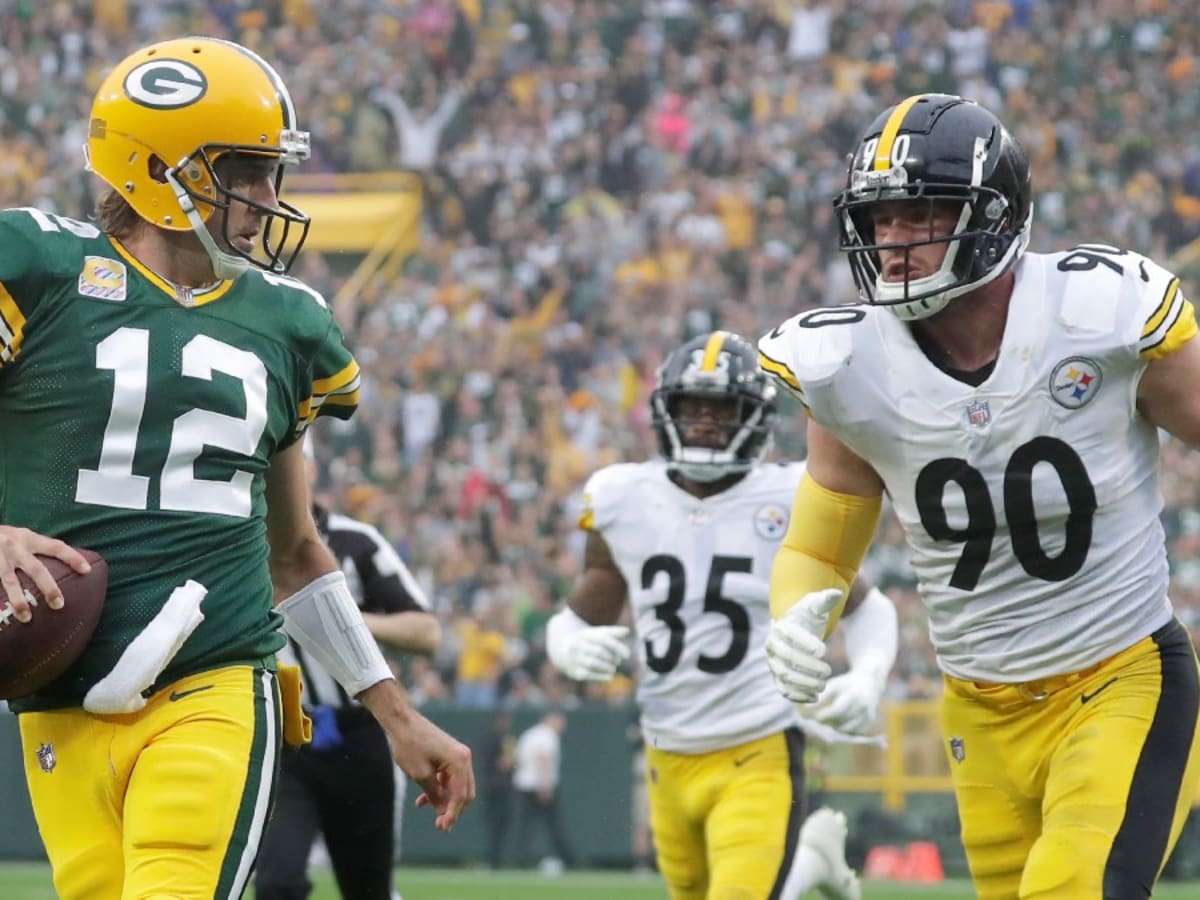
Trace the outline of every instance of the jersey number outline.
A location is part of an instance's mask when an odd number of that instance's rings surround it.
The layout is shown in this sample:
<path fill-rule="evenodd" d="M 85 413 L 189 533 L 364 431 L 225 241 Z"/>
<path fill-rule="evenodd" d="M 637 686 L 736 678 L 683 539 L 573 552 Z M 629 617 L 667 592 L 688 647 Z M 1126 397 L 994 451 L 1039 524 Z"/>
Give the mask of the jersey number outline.
<path fill-rule="evenodd" d="M 723 595 L 723 581 L 728 573 L 751 573 L 753 564 L 752 558 L 715 555 L 708 574 L 704 599 L 704 611 L 722 615 L 730 621 L 733 636 L 726 652 L 720 656 L 700 655 L 696 667 L 709 674 L 721 674 L 731 671 L 741 664 L 748 650 L 751 626 L 749 614 L 741 603 Z M 666 554 L 657 554 L 644 561 L 641 574 L 642 588 L 648 590 L 660 573 L 668 576 L 667 599 L 653 608 L 654 615 L 668 626 L 670 637 L 666 651 L 657 655 L 650 640 L 644 641 L 646 665 L 659 675 L 669 672 L 678 665 L 684 646 L 686 626 L 678 614 L 686 598 L 686 577 L 683 563 L 676 557 Z"/>
<path fill-rule="evenodd" d="M 193 336 L 182 348 L 181 375 L 211 381 L 217 372 L 236 378 L 241 383 L 246 406 L 246 416 L 238 417 L 202 409 L 192 409 L 174 419 L 168 452 L 159 475 L 159 510 L 208 513 L 245 518 L 251 515 L 251 471 L 238 471 L 227 481 L 196 478 L 195 463 L 207 445 L 252 458 L 268 422 L 267 403 L 268 379 L 265 365 L 256 355 L 205 335 Z M 145 407 L 149 368 L 149 330 L 123 326 L 96 345 L 96 367 L 114 372 L 113 399 L 96 469 L 79 468 L 75 498 L 78 503 L 139 510 L 147 509 L 150 477 L 132 473 Z"/>
<path fill-rule="evenodd" d="M 1061 582 L 1081 571 L 1090 549 L 1097 502 L 1095 491 L 1083 461 L 1069 445 L 1056 438 L 1041 435 L 1016 448 L 1005 469 L 1002 491 L 1014 556 L 1027 574 L 1042 581 Z M 922 525 L 933 540 L 963 542 L 964 548 L 948 584 L 965 592 L 975 589 L 989 559 L 997 525 L 995 509 L 983 474 L 963 459 L 948 457 L 935 460 L 923 467 L 916 480 L 915 501 Z M 1049 556 L 1041 545 L 1033 493 L 1033 469 L 1041 462 L 1053 467 L 1063 486 L 1069 509 L 1065 527 L 1065 543 L 1057 556 Z M 949 526 L 944 503 L 944 489 L 953 480 L 964 494 L 967 523 L 962 529 Z"/>

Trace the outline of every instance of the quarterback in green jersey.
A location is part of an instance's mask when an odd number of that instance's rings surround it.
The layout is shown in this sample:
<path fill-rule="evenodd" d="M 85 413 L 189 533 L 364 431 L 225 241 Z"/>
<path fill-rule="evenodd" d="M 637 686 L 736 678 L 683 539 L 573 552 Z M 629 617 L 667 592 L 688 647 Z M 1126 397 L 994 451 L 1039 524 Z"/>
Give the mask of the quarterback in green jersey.
<path fill-rule="evenodd" d="M 20 621 L 53 612 L 31 610 L 14 577 L 23 570 L 57 607 L 62 595 L 35 554 L 51 555 L 82 571 L 87 564 L 73 548 L 95 549 L 109 562 L 109 591 L 99 625 L 84 654 L 60 679 L 15 702 L 34 809 L 61 898 L 239 897 L 247 882 L 269 810 L 281 741 L 304 739 L 298 693 L 275 665 L 281 627 L 369 708 L 388 732 L 396 762 L 421 785 L 442 829 L 449 829 L 475 794 L 469 750 L 413 710 L 374 643 L 312 519 L 300 439 L 317 415 L 351 416 L 357 403 L 359 370 L 322 295 L 285 274 L 308 229 L 308 217 L 278 199 L 283 169 L 308 157 L 308 133 L 298 130 L 290 97 L 276 71 L 255 53 L 225 40 L 186 38 L 144 47 L 114 67 L 97 92 L 88 127 L 88 166 L 108 184 L 94 225 L 30 208 L 0 211 L 0 586 Z"/>

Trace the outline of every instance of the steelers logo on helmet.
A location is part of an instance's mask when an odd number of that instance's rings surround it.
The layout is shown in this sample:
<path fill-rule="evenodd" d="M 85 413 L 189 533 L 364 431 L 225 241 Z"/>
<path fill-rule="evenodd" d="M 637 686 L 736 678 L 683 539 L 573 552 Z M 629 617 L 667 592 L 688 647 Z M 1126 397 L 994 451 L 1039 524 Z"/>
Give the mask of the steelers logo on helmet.
<path fill-rule="evenodd" d="M 746 472 L 760 460 L 767 449 L 776 412 L 775 388 L 757 365 L 757 352 L 744 338 L 718 330 L 692 339 L 671 353 L 658 372 L 658 383 L 650 398 L 652 420 L 661 453 L 671 469 L 696 482 L 712 482 L 728 475 Z"/>
<path fill-rule="evenodd" d="M 207 78 L 199 68 L 180 59 L 153 59 L 132 69 L 125 78 L 123 88 L 127 96 L 136 103 L 144 106 L 161 109 L 174 109 L 189 106 L 203 97 L 208 88 Z"/>

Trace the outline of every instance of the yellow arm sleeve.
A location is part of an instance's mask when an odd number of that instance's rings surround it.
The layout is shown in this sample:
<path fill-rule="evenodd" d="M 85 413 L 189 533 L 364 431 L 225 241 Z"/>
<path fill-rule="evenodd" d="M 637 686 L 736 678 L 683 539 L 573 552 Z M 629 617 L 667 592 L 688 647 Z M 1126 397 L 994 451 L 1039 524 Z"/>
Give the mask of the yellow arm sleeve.
<path fill-rule="evenodd" d="M 821 486 L 805 472 L 797 489 L 787 532 L 773 563 L 770 582 L 770 603 L 772 618 L 779 618 L 806 594 L 836 586 L 843 591 L 843 598 L 830 617 L 826 638 L 840 616 L 853 581 L 873 537 L 880 514 L 883 495 L 869 497 L 833 492 Z"/>

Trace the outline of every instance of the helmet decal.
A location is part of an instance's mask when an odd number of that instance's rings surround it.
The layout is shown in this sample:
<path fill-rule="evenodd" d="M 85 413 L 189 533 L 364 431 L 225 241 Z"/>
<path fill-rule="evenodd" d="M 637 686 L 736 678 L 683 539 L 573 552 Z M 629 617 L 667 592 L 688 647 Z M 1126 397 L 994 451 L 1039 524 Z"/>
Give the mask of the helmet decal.
<path fill-rule="evenodd" d="M 133 101 L 143 106 L 160 109 L 176 109 L 191 105 L 203 97 L 208 88 L 207 78 L 199 68 L 181 60 L 160 58 L 143 63 L 130 71 L 123 81 L 124 92 Z"/>

